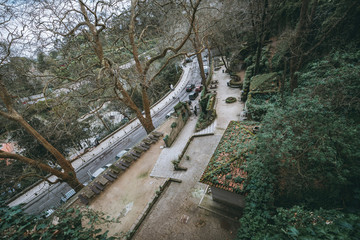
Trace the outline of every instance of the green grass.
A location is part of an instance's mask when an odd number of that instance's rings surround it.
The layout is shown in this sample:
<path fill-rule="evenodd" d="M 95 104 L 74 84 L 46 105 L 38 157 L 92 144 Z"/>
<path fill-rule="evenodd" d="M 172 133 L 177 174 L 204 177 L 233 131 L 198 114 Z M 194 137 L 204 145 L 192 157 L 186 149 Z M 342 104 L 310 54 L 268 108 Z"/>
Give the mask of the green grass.
<path fill-rule="evenodd" d="M 147 172 L 144 172 L 138 175 L 137 178 L 139 179 L 147 177 L 149 175 L 149 171 L 145 171 Z"/>

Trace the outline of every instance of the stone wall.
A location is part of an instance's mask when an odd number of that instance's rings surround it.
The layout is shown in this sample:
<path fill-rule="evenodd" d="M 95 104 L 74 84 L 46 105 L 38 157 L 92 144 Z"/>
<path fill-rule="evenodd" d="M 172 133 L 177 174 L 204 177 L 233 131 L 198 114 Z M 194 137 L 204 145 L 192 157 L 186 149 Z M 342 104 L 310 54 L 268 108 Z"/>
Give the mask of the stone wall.
<path fill-rule="evenodd" d="M 170 147 L 186 123 L 189 118 L 191 114 L 188 103 L 184 102 L 180 102 L 174 107 L 175 113 L 176 111 L 177 118 L 174 118 L 172 125 L 172 129 L 169 135 L 166 135 L 163 139 L 166 145 L 166 147 Z"/>
<path fill-rule="evenodd" d="M 232 206 L 244 208 L 245 206 L 245 197 L 242 195 L 235 193 L 223 190 L 223 189 L 218 188 L 211 186 L 212 196 L 214 201 L 217 201 L 226 204 L 232 205 Z"/>

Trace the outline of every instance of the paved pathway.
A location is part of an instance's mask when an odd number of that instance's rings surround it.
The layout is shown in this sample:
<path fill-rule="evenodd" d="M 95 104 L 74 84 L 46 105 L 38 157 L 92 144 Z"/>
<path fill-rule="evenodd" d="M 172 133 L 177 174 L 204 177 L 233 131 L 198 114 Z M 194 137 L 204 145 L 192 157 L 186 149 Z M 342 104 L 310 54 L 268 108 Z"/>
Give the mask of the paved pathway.
<path fill-rule="evenodd" d="M 151 177 L 174 178 L 182 179 L 182 172 L 174 171 L 174 166 L 173 168 L 172 160 L 176 160 L 181 153 L 185 147 L 189 138 L 194 132 L 195 127 L 197 119 L 192 116 L 188 121 L 174 142 L 171 147 L 163 149 L 150 175 Z"/>
<path fill-rule="evenodd" d="M 133 239 L 146 239 L 150 240 L 155 239 L 189 239 L 193 240 L 198 239 L 234 239 L 239 225 L 237 221 L 233 221 L 198 207 L 200 200 L 205 194 L 206 185 L 198 182 L 228 124 L 232 120 L 240 120 L 240 113 L 244 106 L 239 101 L 231 104 L 226 104 L 225 99 L 230 96 L 240 98 L 240 90 L 227 87 L 226 82 L 230 80 L 229 75 L 221 72 L 223 68 L 214 73 L 214 79 L 219 81 L 217 92 L 217 120 L 210 126 L 200 133 L 214 133 L 214 135 L 198 137 L 195 137 L 184 154 L 190 156 L 190 160 L 182 160 L 180 165 L 189 169 L 186 171 L 174 171 L 171 161 L 177 158 L 185 147 L 187 142 L 194 133 L 196 121 L 194 117 L 191 118 L 170 148 L 163 149 L 151 173 L 152 177 L 173 177 L 182 180 L 182 183 L 171 183 L 162 195 L 140 227 Z"/>
<path fill-rule="evenodd" d="M 184 172 L 174 171 L 171 161 L 176 159 L 181 153 L 192 135 L 197 136 L 212 134 L 222 135 L 230 121 L 233 120 L 240 121 L 240 113 L 243 108 L 243 104 L 239 101 L 229 104 L 225 102 L 225 98 L 232 96 L 240 99 L 240 90 L 237 88 L 229 88 L 226 83 L 231 79 L 227 73 L 222 73 L 223 68 L 213 74 L 213 78 L 219 81 L 217 92 L 217 100 L 216 105 L 217 119 L 208 127 L 199 132 L 195 132 L 195 128 L 197 117 L 193 115 L 186 124 L 171 147 L 163 149 L 150 175 L 152 177 L 174 178 L 183 179 Z"/>

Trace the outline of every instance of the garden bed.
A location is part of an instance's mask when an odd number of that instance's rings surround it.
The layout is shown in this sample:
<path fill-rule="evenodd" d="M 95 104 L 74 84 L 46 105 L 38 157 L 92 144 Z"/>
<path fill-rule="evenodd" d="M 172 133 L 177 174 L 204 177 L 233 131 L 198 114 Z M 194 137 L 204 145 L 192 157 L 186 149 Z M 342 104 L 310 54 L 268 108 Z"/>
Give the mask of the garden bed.
<path fill-rule="evenodd" d="M 200 180 L 200 182 L 222 189 L 232 192 L 238 193 L 242 193 L 243 189 L 243 182 L 247 178 L 246 165 L 249 154 L 253 153 L 253 141 L 255 138 L 254 128 L 258 127 L 258 123 L 254 122 L 250 122 L 245 124 L 237 121 L 231 121 L 223 135 L 209 163 Z"/>
<path fill-rule="evenodd" d="M 237 99 L 234 97 L 230 97 L 226 98 L 225 102 L 226 100 L 226 103 L 232 103 L 236 102 Z"/>

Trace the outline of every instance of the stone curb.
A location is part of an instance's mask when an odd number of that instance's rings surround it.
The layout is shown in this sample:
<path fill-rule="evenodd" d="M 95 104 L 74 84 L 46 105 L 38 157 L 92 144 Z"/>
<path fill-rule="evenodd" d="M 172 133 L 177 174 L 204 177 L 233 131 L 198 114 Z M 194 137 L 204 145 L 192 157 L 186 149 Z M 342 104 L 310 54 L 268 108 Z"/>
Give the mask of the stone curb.
<path fill-rule="evenodd" d="M 126 236 L 121 239 L 126 240 L 130 240 L 134 236 L 144 220 L 145 220 L 147 216 L 150 212 L 152 208 L 160 197 L 161 195 L 171 182 L 174 182 L 181 183 L 182 181 L 178 179 L 171 178 L 167 178 L 165 182 L 159 187 L 159 189 L 151 199 L 148 203 L 147 205 L 130 229 L 126 235 Z"/>

